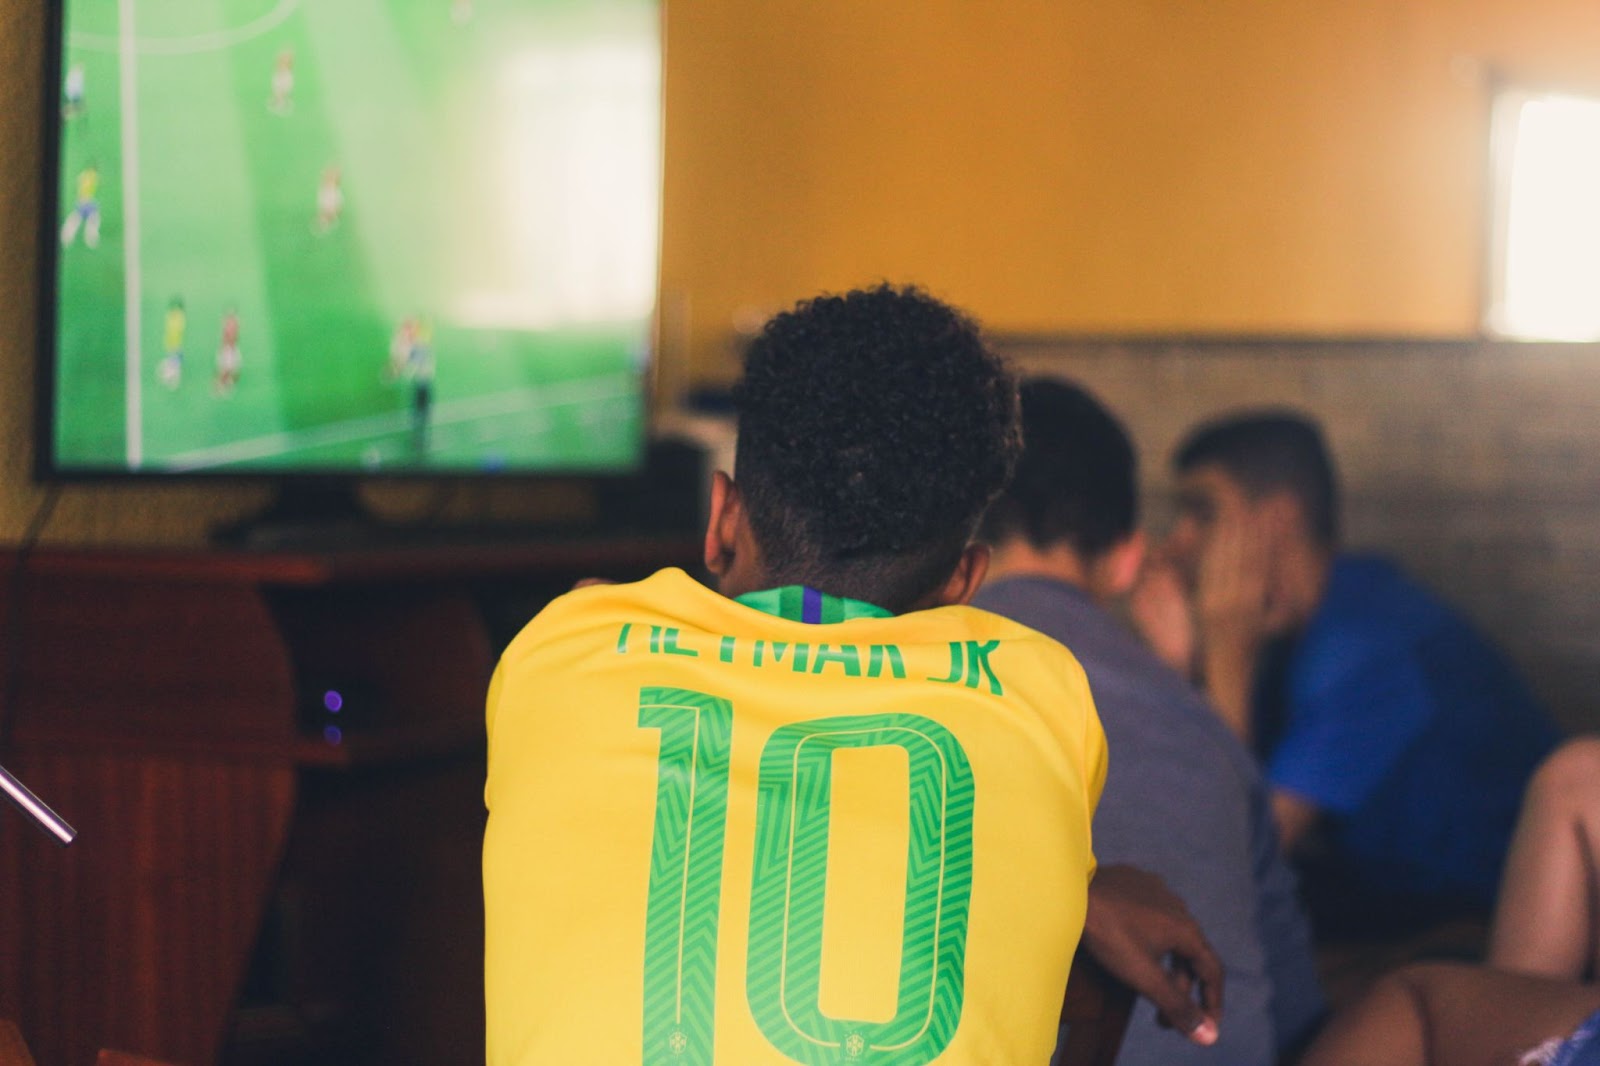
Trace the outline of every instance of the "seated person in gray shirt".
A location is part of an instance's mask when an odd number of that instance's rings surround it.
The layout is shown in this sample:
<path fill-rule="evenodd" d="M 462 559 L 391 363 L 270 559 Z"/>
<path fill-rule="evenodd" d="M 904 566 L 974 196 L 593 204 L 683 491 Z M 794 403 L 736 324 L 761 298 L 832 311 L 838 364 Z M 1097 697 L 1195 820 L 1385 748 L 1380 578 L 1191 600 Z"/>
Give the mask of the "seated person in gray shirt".
<path fill-rule="evenodd" d="M 1215 1045 L 1201 1047 L 1158 1025 L 1152 1004 L 1141 1000 L 1117 1061 L 1120 1066 L 1183 1066 L 1204 1063 L 1265 1066 L 1304 1040 L 1323 1012 L 1308 928 L 1292 876 L 1280 855 L 1267 794 L 1253 759 L 1189 684 L 1154 655 L 1104 605 L 1132 587 L 1145 547 L 1137 525 L 1136 455 L 1121 425 L 1085 391 L 1065 383 L 1035 379 L 1022 386 L 1024 453 L 1010 488 L 992 507 L 982 532 L 993 551 L 988 580 L 973 603 L 1054 637 L 1071 649 L 1084 667 L 1107 736 L 1110 758 L 1106 786 L 1093 823 L 1093 847 L 1101 864 L 1131 864 L 1159 875 L 1183 899 L 1223 960 L 1227 982 L 1226 1010 Z"/>

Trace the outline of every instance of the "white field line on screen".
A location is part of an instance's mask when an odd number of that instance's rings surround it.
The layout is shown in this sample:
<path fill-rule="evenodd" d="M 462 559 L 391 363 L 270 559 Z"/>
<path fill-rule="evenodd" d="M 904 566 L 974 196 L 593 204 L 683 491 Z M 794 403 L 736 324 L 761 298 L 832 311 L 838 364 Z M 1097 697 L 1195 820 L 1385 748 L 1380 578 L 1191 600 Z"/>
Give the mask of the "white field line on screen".
<path fill-rule="evenodd" d="M 139 54 L 167 56 L 185 55 L 231 48 L 268 32 L 284 22 L 299 8 L 301 0 L 279 0 L 276 6 L 265 14 L 243 25 L 213 32 L 180 37 L 132 38 L 132 46 Z M 121 53 L 127 33 L 113 36 L 83 32 L 73 32 L 68 35 L 69 46 L 89 51 Z"/>
<path fill-rule="evenodd" d="M 142 273 L 140 250 L 137 59 L 134 47 L 135 13 L 133 0 L 119 0 L 119 55 L 121 103 L 122 198 L 124 262 L 125 364 L 125 449 L 127 466 L 137 470 L 142 464 Z"/>
<path fill-rule="evenodd" d="M 352 443 L 376 436 L 410 430 L 413 416 L 409 408 L 300 430 L 282 432 L 197 450 L 180 453 L 161 462 L 160 467 L 177 473 L 267 458 L 302 449 Z M 432 408 L 428 424 L 437 427 L 473 420 L 631 395 L 633 375 L 610 375 L 604 378 L 586 379 L 438 403 Z"/>

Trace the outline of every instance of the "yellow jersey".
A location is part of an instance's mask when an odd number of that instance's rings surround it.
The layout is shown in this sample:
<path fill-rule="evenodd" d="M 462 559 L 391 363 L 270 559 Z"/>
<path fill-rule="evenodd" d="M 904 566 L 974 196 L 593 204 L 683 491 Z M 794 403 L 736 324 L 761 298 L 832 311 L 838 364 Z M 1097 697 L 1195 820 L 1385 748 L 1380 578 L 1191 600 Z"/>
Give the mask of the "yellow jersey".
<path fill-rule="evenodd" d="M 186 312 L 178 308 L 169 308 L 164 318 L 164 334 L 163 338 L 164 350 L 169 353 L 179 352 L 182 348 L 186 331 Z"/>
<path fill-rule="evenodd" d="M 491 1066 L 547 1066 L 558 1063 L 764 1066 L 788 1063 L 999 1066 L 1048 1062 L 1094 866 L 1089 827 L 1105 776 L 1106 745 L 1082 669 L 1065 648 L 1041 634 L 973 607 L 947 607 L 898 615 L 795 587 L 730 600 L 671 568 L 638 583 L 576 590 L 548 605 L 505 650 L 488 693 L 485 865 L 487 1056 Z"/>

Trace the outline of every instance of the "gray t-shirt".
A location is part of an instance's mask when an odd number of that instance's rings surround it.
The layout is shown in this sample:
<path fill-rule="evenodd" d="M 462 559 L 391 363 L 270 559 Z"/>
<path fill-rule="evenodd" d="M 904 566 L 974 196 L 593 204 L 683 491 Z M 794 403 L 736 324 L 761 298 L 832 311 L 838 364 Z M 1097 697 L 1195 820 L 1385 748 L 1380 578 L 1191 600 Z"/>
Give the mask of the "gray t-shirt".
<path fill-rule="evenodd" d="M 1152 1003 L 1139 1001 L 1117 1061 L 1119 1066 L 1269 1066 L 1280 1050 L 1299 1040 L 1324 1011 L 1307 924 L 1298 900 L 1295 879 L 1280 854 L 1266 790 L 1253 759 L 1187 682 L 1159 660 L 1118 620 L 1069 583 L 1044 578 L 1022 577 L 998 580 L 982 589 L 973 604 L 1021 623 L 1065 643 L 1083 665 L 1107 738 L 1110 768 L 1093 824 L 1093 849 L 1100 864 L 1128 863 L 1158 874 L 1183 899 L 1221 957 L 1227 972 L 1220 1041 L 1206 1049 L 1157 1024 Z"/>

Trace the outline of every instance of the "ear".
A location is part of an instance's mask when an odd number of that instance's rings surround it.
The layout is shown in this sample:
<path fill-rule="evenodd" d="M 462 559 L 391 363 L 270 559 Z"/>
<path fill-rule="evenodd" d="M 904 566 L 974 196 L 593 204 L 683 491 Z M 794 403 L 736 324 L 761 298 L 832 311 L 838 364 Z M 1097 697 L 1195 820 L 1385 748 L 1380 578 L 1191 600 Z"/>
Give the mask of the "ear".
<path fill-rule="evenodd" d="M 991 554 L 989 545 L 974 543 L 964 548 L 955 568 L 927 605 L 932 607 L 968 604 L 979 589 L 988 570 Z"/>
<path fill-rule="evenodd" d="M 1148 542 L 1143 530 L 1135 530 L 1126 539 L 1106 550 L 1095 563 L 1093 579 L 1097 587 L 1093 590 L 1097 598 L 1118 598 L 1130 592 L 1137 580 L 1142 569 L 1147 553 Z"/>
<path fill-rule="evenodd" d="M 708 520 L 703 549 L 703 562 L 709 572 L 720 578 L 732 567 L 736 554 L 737 531 L 742 517 L 742 502 L 737 487 L 728 474 L 720 470 L 714 472 L 711 485 Z"/>

